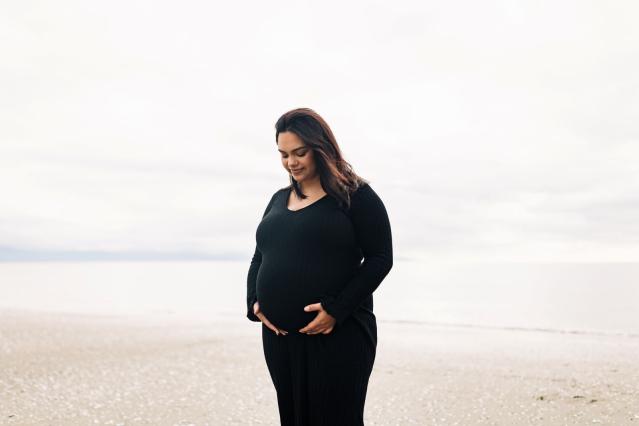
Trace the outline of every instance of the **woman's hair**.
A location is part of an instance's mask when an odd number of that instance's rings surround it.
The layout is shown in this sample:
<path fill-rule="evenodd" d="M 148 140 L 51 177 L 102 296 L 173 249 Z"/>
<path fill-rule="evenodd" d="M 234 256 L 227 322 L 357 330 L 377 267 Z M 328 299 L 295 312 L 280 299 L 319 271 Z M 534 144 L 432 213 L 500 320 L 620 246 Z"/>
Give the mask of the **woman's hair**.
<path fill-rule="evenodd" d="M 296 134 L 312 151 L 323 189 L 337 200 L 340 207 L 349 209 L 351 196 L 359 187 L 369 182 L 356 174 L 350 164 L 345 161 L 335 138 L 329 126 L 321 116 L 311 109 L 307 108 L 297 108 L 283 114 L 277 121 L 275 125 L 276 133 L 275 137 L 276 143 L 280 133 L 289 132 Z M 290 184 L 287 188 L 292 188 L 301 199 L 308 198 L 301 190 L 297 181 L 290 175 Z"/>

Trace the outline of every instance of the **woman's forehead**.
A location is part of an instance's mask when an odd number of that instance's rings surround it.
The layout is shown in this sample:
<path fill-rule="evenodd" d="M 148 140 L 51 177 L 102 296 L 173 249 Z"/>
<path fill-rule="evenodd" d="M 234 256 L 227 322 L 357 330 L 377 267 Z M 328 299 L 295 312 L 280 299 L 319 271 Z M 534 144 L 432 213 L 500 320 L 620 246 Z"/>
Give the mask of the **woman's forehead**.
<path fill-rule="evenodd" d="M 304 143 L 295 133 L 289 132 L 283 132 L 278 135 L 277 145 L 278 145 L 280 151 L 293 151 L 305 147 Z"/>

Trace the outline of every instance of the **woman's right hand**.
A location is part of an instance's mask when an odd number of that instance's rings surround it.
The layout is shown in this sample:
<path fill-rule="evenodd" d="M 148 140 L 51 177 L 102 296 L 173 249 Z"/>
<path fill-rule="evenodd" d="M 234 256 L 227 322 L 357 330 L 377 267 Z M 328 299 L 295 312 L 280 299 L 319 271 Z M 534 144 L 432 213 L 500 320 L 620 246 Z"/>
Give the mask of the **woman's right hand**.
<path fill-rule="evenodd" d="M 280 334 L 287 335 L 288 333 L 287 331 L 280 329 L 274 326 L 264 315 L 260 310 L 259 307 L 259 303 L 260 302 L 256 301 L 253 306 L 253 309 L 254 313 L 266 326 L 272 330 L 278 335 Z"/>

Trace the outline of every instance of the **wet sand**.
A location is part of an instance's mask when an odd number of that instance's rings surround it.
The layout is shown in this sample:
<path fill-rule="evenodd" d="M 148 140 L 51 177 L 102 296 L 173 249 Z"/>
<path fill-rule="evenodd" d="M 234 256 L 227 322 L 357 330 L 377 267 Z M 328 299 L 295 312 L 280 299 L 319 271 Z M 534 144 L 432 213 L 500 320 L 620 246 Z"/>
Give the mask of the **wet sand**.
<path fill-rule="evenodd" d="M 279 425 L 276 398 L 262 354 L 260 324 L 246 320 L 197 322 L 166 317 L 144 318 L 77 315 L 4 310 L 0 312 L 0 425 Z M 579 334 L 383 322 L 378 320 L 378 353 L 369 385 L 365 417 L 366 425 L 639 425 L 639 338 L 613 335 Z"/>

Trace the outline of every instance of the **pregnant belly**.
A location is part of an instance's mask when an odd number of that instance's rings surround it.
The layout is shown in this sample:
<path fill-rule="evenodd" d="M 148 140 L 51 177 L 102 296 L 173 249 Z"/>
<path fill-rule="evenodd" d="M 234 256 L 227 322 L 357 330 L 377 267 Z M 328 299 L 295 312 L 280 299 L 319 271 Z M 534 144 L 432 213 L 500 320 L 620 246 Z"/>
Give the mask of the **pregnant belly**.
<path fill-rule="evenodd" d="M 257 298 L 261 310 L 268 320 L 277 327 L 290 332 L 296 332 L 305 326 L 317 316 L 318 311 L 305 312 L 304 307 L 309 304 L 318 303 L 320 297 L 326 289 L 324 278 L 315 274 L 309 274 L 305 277 L 298 274 L 294 276 L 281 270 L 274 271 L 262 264 L 258 273 L 256 287 Z"/>

